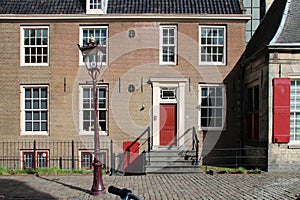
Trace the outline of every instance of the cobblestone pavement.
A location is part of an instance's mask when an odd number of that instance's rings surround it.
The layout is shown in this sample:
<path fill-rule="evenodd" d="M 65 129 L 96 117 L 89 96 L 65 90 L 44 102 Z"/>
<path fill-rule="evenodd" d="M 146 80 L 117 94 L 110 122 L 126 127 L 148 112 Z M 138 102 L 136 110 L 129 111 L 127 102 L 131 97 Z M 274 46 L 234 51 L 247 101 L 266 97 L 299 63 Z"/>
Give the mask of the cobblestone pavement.
<path fill-rule="evenodd" d="M 270 173 L 259 175 L 209 175 L 200 173 L 198 174 L 167 174 L 155 175 L 133 176 L 104 176 L 103 178 L 106 189 L 111 185 L 122 188 L 129 188 L 137 195 L 143 199 L 167 200 L 174 199 L 228 199 L 296 199 L 296 195 L 300 194 L 300 172 L 291 174 L 284 173 Z M 118 197 L 108 193 L 101 197 L 97 196 L 95 197 L 90 194 L 93 177 L 89 175 L 61 176 L 41 176 L 27 175 L 21 176 L 0 176 L 0 196 L 4 196 L 5 199 L 82 199 L 90 200 L 99 199 L 121 199 Z"/>

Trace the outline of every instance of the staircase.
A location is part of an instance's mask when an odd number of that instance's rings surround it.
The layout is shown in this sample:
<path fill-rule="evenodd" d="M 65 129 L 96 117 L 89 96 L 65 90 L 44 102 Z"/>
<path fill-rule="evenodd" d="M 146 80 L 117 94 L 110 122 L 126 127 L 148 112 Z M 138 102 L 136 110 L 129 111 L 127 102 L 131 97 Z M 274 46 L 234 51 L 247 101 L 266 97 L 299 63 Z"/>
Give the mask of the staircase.
<path fill-rule="evenodd" d="M 197 165 L 195 158 L 195 151 L 183 151 L 175 149 L 163 149 L 161 150 L 151 150 L 150 152 L 146 153 L 146 173 L 148 174 L 163 173 L 198 173 L 202 172 L 199 163 Z"/>

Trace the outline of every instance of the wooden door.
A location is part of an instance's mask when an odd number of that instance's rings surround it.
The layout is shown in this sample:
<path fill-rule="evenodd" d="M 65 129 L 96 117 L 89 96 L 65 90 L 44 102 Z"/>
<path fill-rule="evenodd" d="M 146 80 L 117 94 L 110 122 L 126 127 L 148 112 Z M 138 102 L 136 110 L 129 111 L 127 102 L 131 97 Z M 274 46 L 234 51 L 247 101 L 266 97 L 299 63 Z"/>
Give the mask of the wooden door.
<path fill-rule="evenodd" d="M 160 146 L 168 146 L 175 145 L 176 141 L 176 136 L 177 122 L 176 124 L 177 118 L 177 113 L 176 104 L 161 104 L 160 107 Z"/>

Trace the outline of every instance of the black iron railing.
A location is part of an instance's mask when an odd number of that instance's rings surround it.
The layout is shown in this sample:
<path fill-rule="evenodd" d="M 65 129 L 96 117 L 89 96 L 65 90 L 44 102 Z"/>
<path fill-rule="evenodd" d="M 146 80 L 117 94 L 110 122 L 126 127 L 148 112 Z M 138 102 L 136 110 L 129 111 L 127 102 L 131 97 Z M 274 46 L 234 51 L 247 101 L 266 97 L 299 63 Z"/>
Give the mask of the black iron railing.
<path fill-rule="evenodd" d="M 193 135 L 192 133 L 193 139 L 192 138 L 193 143 L 192 146 L 192 150 L 195 150 L 195 165 L 199 165 L 199 141 L 197 136 L 197 132 L 195 127 L 193 127 Z"/>
<path fill-rule="evenodd" d="M 24 163 L 26 162 L 23 155 L 27 153 L 32 155 L 32 168 L 38 167 L 38 153 L 41 152 L 45 153 L 46 160 L 46 167 L 58 167 L 62 169 L 68 169 L 72 170 L 82 168 L 82 161 L 81 152 L 88 152 L 93 153 L 94 146 L 94 142 L 72 141 L 38 141 L 35 140 L 31 141 L 20 141 L 16 142 L 8 141 L 4 141 L 0 142 L 0 167 L 8 169 L 18 169 L 25 168 Z M 113 150 L 112 147 L 112 141 L 108 142 L 100 142 L 101 151 L 104 156 L 103 161 L 106 163 L 103 163 L 110 171 L 109 166 L 111 166 L 111 155 Z"/>

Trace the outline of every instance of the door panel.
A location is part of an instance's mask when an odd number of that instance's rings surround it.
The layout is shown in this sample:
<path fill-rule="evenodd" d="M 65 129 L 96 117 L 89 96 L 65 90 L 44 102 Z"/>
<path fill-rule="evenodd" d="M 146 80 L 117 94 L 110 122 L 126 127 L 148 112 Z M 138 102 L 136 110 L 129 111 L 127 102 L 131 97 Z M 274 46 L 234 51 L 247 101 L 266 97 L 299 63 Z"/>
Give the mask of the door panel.
<path fill-rule="evenodd" d="M 176 115 L 177 115 L 176 104 L 161 104 L 160 107 L 160 146 L 168 146 L 175 145 L 176 141 L 176 131 L 177 127 L 176 120 L 177 122 Z"/>

